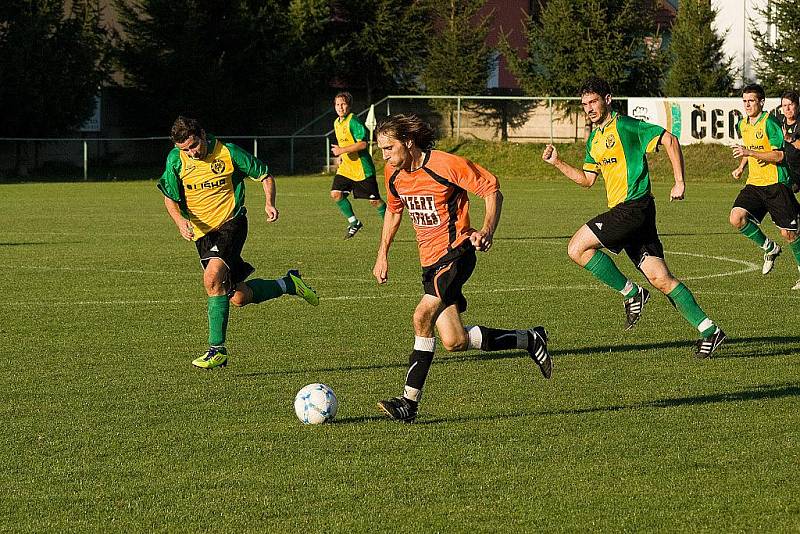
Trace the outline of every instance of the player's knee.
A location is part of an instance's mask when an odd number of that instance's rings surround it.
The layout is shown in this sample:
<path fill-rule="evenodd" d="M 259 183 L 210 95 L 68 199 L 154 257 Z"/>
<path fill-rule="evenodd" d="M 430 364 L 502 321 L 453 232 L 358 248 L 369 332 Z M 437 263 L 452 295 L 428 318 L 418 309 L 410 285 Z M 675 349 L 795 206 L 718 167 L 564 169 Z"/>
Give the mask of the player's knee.
<path fill-rule="evenodd" d="M 731 211 L 729 218 L 729 221 L 732 226 L 738 229 L 740 229 L 744 227 L 746 223 L 746 216 L 740 213 Z"/>
<path fill-rule="evenodd" d="M 330 196 L 332 200 L 337 201 L 341 200 L 343 197 L 342 193 L 339 191 L 332 191 L 334 190 L 330 191 Z"/>
<path fill-rule="evenodd" d="M 572 241 L 568 244 L 568 249 L 567 251 L 568 255 L 572 261 L 582 266 L 582 258 L 584 251 L 583 247 L 576 243 Z"/>
<path fill-rule="evenodd" d="M 383 201 L 379 199 L 375 200 L 370 200 L 369 202 L 372 206 L 376 208 L 382 205 L 383 203 Z"/>
<path fill-rule="evenodd" d="M 782 229 L 781 228 L 780 232 L 782 236 L 788 243 L 792 243 L 793 242 L 797 239 L 798 233 L 794 231 Z"/>
<path fill-rule="evenodd" d="M 448 337 L 447 338 L 443 337 L 441 339 L 442 346 L 449 352 L 458 352 L 467 350 L 469 343 L 469 338 L 465 335 L 460 337 L 456 336 Z"/>
<path fill-rule="evenodd" d="M 236 291 L 233 295 L 229 300 L 231 304 L 236 307 L 240 308 L 248 304 L 249 302 L 246 295 L 240 291 Z"/>
<path fill-rule="evenodd" d="M 208 295 L 219 295 L 225 293 L 225 289 L 224 285 L 223 280 L 217 277 L 206 274 L 203 279 L 204 287 Z"/>

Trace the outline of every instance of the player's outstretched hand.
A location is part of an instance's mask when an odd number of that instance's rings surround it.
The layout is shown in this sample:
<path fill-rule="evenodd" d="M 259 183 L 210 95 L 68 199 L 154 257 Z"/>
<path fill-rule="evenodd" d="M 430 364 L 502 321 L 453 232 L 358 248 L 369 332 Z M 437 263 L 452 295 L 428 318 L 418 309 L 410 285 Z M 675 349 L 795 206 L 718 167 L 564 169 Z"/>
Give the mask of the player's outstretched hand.
<path fill-rule="evenodd" d="M 670 201 L 677 200 L 683 200 L 685 195 L 685 183 L 676 183 L 671 190 L 670 197 Z"/>
<path fill-rule="evenodd" d="M 549 164 L 554 165 L 558 159 L 558 154 L 557 150 L 554 145 L 548 144 L 545 148 L 542 155 L 542 159 Z"/>
<path fill-rule="evenodd" d="M 743 173 L 744 169 L 740 167 L 738 167 L 732 171 L 731 174 L 733 178 L 737 180 L 740 179 Z"/>
<path fill-rule="evenodd" d="M 481 231 L 477 231 L 468 236 L 471 242 L 477 251 L 486 252 L 491 248 L 493 240 L 493 236 L 490 234 L 486 234 Z"/>
<path fill-rule="evenodd" d="M 272 206 L 265 206 L 265 210 L 266 216 L 268 222 L 274 222 L 278 220 L 279 216 L 279 212 L 276 207 Z"/>

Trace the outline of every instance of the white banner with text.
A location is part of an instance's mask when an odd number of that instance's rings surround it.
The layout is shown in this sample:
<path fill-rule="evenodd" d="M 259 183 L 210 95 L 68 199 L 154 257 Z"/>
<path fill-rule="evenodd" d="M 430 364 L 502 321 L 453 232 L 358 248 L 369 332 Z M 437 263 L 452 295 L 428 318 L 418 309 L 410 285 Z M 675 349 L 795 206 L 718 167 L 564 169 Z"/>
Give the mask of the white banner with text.
<path fill-rule="evenodd" d="M 739 142 L 740 138 L 736 129 L 736 124 L 744 116 L 742 98 L 650 98 L 632 98 L 628 98 L 628 112 L 630 116 L 661 126 L 677 137 L 682 145 L 697 143 L 715 143 L 731 145 Z M 780 117 L 780 98 L 766 98 L 764 109 Z"/>

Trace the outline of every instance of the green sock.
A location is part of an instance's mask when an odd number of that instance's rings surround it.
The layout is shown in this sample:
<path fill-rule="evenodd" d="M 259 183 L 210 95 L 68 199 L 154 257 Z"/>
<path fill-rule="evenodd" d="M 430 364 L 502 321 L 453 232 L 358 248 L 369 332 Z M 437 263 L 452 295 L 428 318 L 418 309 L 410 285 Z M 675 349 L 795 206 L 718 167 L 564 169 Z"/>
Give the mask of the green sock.
<path fill-rule="evenodd" d="M 603 283 L 619 292 L 623 290 L 628 282 L 627 278 L 618 269 L 610 257 L 600 250 L 596 250 L 593 256 L 584 268 Z M 639 287 L 633 284 L 637 292 Z M 635 294 L 635 290 L 630 293 Z"/>
<path fill-rule="evenodd" d="M 708 336 L 716 330 L 716 326 L 707 316 L 697 303 L 692 293 L 683 283 L 679 283 L 667 296 L 682 316 L 694 327 L 698 329 L 703 337 Z"/>
<path fill-rule="evenodd" d="M 743 235 L 757 244 L 758 244 L 762 249 L 767 239 L 765 235 L 755 223 L 750 220 L 747 220 L 746 224 L 740 231 Z"/>
<path fill-rule="evenodd" d="M 800 237 L 791 242 L 789 246 L 791 250 L 798 265 L 800 266 Z"/>
<path fill-rule="evenodd" d="M 386 202 L 382 202 L 376 209 L 379 215 L 382 219 L 384 218 L 387 207 L 385 203 Z"/>
<path fill-rule="evenodd" d="M 210 346 L 222 346 L 225 342 L 230 305 L 228 297 L 225 295 L 208 297 L 207 308 L 208 306 L 208 316 L 209 330 L 208 341 Z"/>
<path fill-rule="evenodd" d="M 344 197 L 336 202 L 336 205 L 344 216 L 350 221 L 350 218 L 355 217 L 352 207 L 351 203 L 347 197 Z"/>
<path fill-rule="evenodd" d="M 245 282 L 245 283 L 253 292 L 253 303 L 257 304 L 268 300 L 276 298 L 284 294 L 277 280 L 252 279 Z M 287 293 L 291 283 L 292 289 L 294 285 L 288 277 L 286 277 L 289 281 L 287 284 Z"/>

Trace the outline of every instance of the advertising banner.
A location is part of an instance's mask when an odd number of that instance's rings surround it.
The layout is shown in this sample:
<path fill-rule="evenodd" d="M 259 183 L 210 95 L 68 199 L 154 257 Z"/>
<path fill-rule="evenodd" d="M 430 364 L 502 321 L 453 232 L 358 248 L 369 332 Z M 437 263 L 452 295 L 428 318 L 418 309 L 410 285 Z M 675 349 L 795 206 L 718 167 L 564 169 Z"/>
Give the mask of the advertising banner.
<path fill-rule="evenodd" d="M 744 116 L 742 98 L 628 98 L 628 111 L 630 116 L 661 126 L 677 137 L 682 145 L 697 143 L 715 143 L 731 145 L 739 142 L 740 138 L 736 129 L 736 124 Z M 765 109 L 780 118 L 780 97 L 766 98 Z"/>

